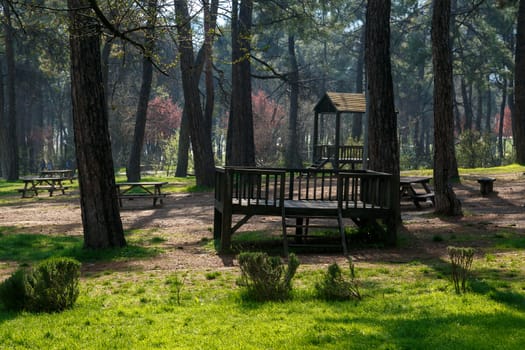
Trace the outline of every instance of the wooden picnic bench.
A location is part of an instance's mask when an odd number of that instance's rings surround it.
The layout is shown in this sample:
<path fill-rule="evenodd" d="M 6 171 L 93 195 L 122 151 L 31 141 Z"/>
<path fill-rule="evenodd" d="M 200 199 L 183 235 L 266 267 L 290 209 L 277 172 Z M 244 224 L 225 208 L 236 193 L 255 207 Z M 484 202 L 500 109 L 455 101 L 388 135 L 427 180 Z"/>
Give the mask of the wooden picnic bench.
<path fill-rule="evenodd" d="M 123 199 L 133 200 L 136 199 L 152 199 L 154 208 L 158 200 L 161 206 L 163 204 L 163 200 L 167 195 L 167 193 L 162 193 L 162 187 L 168 184 L 168 182 L 121 182 L 116 184 L 117 188 L 120 207 L 124 206 L 123 205 Z"/>
<path fill-rule="evenodd" d="M 429 200 L 434 204 L 434 200 L 435 196 L 434 193 L 430 187 L 429 183 L 432 178 L 433 177 L 400 176 L 400 198 L 406 197 L 410 199 L 415 205 L 419 209 L 421 207 L 420 203 Z M 416 187 L 418 185 L 419 189 Z"/>
<path fill-rule="evenodd" d="M 44 169 L 40 171 L 40 177 L 60 177 L 69 180 L 72 184 L 75 177 L 75 170 L 73 169 Z"/>
<path fill-rule="evenodd" d="M 38 196 L 39 191 L 48 191 L 51 197 L 55 191 L 59 191 L 65 194 L 65 190 L 69 189 L 69 187 L 63 185 L 64 177 L 25 177 L 20 179 L 24 182 L 24 187 L 17 191 L 22 194 L 22 198 L 29 198 L 34 196 Z"/>

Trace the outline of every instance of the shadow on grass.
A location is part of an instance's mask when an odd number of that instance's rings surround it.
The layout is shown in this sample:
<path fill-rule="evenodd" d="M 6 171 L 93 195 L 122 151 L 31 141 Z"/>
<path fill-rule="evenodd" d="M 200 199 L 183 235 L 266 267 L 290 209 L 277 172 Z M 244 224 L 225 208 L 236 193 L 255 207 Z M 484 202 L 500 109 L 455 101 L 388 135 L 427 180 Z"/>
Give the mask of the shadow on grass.
<path fill-rule="evenodd" d="M 232 236 L 232 247 L 229 253 L 236 254 L 246 251 L 263 251 L 271 255 L 284 255 L 284 245 L 282 236 L 274 234 L 268 231 L 243 231 Z M 343 250 L 339 233 L 335 231 L 316 231 L 311 235 L 295 238 L 289 238 L 288 243 L 289 251 L 298 254 L 343 254 Z M 347 245 L 350 249 L 359 248 L 383 248 L 382 244 L 371 238 L 369 234 L 355 231 L 348 231 L 346 234 Z M 218 250 L 218 241 L 215 246 Z"/>
<path fill-rule="evenodd" d="M 91 249 L 83 249 L 83 237 L 75 236 L 71 236 L 23 234 L 10 234 L 13 228 L 5 227 L 0 227 L 0 260 L 11 261 L 15 261 L 21 264 L 28 264 L 51 257 L 73 257 L 81 262 L 112 261 L 117 261 L 146 258 L 158 255 L 162 251 L 158 248 L 154 247 L 144 247 L 137 245 L 129 244 L 125 247 L 121 248 Z"/>
<path fill-rule="evenodd" d="M 483 313 L 475 314 L 440 314 L 434 311 L 416 313 L 403 305 L 394 305 L 389 308 L 385 307 L 383 317 L 369 317 L 351 314 L 353 308 L 341 303 L 333 303 L 331 312 L 326 312 L 326 317 L 321 318 L 309 325 L 304 325 L 307 329 L 307 336 L 303 339 L 305 346 L 328 347 L 336 344 L 341 348 L 358 348 L 357 344 L 367 344 L 369 348 L 416 349 L 489 349 L 497 348 L 516 349 L 522 348 L 523 340 L 522 330 L 524 319 L 511 313 L 500 313 L 491 315 Z M 346 332 L 342 331 L 335 332 L 334 329 L 346 329 Z M 346 313 L 339 310 L 346 309 Z"/>
<path fill-rule="evenodd" d="M 510 284 L 494 277 L 488 280 L 481 280 L 477 279 L 470 282 L 470 288 L 475 294 L 485 295 L 494 301 L 516 309 L 522 312 L 525 312 L 525 294 L 513 290 L 508 287 Z M 516 276 L 516 279 L 522 280 L 524 276 Z"/>

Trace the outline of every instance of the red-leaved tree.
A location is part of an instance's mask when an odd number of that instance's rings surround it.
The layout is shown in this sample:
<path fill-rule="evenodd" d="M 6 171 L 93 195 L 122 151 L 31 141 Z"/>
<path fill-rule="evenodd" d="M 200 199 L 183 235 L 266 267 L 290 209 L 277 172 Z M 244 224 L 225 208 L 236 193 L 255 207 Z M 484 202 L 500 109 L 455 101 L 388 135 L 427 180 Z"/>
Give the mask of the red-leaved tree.
<path fill-rule="evenodd" d="M 512 137 L 512 124 L 510 107 L 506 106 L 504 111 L 502 136 L 505 137 Z M 500 113 L 496 113 L 494 117 L 495 118 L 495 122 L 494 131 L 496 135 L 499 135 L 500 122 L 501 118 L 500 117 Z"/>
<path fill-rule="evenodd" d="M 146 143 L 151 144 L 159 143 L 157 141 L 167 139 L 173 135 L 180 126 L 182 114 L 182 109 L 169 98 L 161 97 L 155 97 L 154 99 L 150 100 L 148 108 L 146 138 Z"/>
<path fill-rule="evenodd" d="M 167 145 L 170 140 L 176 133 L 180 125 L 182 114 L 182 109 L 169 98 L 161 97 L 156 97 L 149 101 L 144 146 L 143 150 L 145 163 L 150 162 L 153 164 L 163 164 L 166 158 L 173 156 L 164 153 Z"/>
<path fill-rule="evenodd" d="M 283 142 L 282 138 L 285 133 L 282 131 L 283 121 L 286 115 L 284 108 L 271 98 L 261 89 L 252 93 L 252 107 L 254 118 L 254 135 L 256 159 L 257 165 L 261 166 L 276 165 L 282 152 Z"/>

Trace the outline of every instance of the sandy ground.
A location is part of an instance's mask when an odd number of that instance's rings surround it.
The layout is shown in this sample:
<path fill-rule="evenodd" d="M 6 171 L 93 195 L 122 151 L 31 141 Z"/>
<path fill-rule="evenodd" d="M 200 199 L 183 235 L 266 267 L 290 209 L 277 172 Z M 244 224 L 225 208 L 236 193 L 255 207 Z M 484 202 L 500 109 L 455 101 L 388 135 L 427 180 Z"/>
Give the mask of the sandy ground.
<path fill-rule="evenodd" d="M 497 177 L 494 187 L 495 192 L 487 196 L 481 196 L 478 183 L 472 178 L 463 179 L 461 184 L 455 187 L 455 191 L 462 204 L 465 216 L 458 218 L 440 218 L 432 214 L 433 209 L 429 202 L 423 204 L 423 208 L 419 210 L 410 202 L 402 202 L 403 229 L 399 236 L 401 244 L 395 248 L 352 248 L 350 253 L 357 263 L 378 262 L 401 262 L 439 258 L 446 255 L 447 239 L 469 235 L 468 245 L 484 249 L 487 239 L 503 229 L 525 234 L 525 174 L 515 174 Z M 235 257 L 227 255 L 221 256 L 202 243 L 212 238 L 213 216 L 213 193 L 198 193 L 194 194 L 171 194 L 165 199 L 162 207 L 153 208 L 149 200 L 125 201 L 120 214 L 125 230 L 136 229 L 148 230 L 167 239 L 161 244 L 166 252 L 154 258 L 124 262 L 91 264 L 85 268 L 94 270 L 113 269 L 164 269 L 168 270 L 189 269 L 227 269 L 235 265 Z M 52 235 L 82 235 L 81 214 L 78 196 L 66 195 L 40 200 L 19 199 L 12 205 L 0 207 L 0 226 L 14 226 L 16 232 Z M 280 218 L 255 217 L 242 227 L 241 231 L 261 230 L 280 231 Z M 300 256 L 301 264 L 325 264 L 344 259 L 338 255 L 309 254 Z M 16 267 L 14 262 L 0 262 L 0 278 L 4 277 Z M 435 236 L 443 238 L 443 242 L 436 241 Z"/>

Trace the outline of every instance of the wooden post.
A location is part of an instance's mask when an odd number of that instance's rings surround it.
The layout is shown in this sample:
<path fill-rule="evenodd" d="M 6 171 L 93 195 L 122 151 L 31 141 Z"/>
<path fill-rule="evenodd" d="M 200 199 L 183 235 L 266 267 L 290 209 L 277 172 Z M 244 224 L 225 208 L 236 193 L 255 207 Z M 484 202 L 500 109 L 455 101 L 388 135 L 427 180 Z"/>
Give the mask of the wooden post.
<path fill-rule="evenodd" d="M 340 129 L 341 121 L 340 123 L 341 113 L 337 111 L 336 116 L 335 145 L 335 152 L 334 156 L 335 156 L 334 162 L 335 166 L 335 169 L 339 170 L 339 165 L 340 153 L 339 155 L 340 149 Z"/>
<path fill-rule="evenodd" d="M 313 138 L 312 142 L 313 146 L 313 150 L 312 163 L 315 163 L 319 156 L 317 146 L 318 148 L 318 136 L 319 138 L 318 131 L 319 113 L 315 111 L 314 122 Z"/>
<path fill-rule="evenodd" d="M 234 170 L 230 168 L 225 168 L 224 186 L 223 209 L 222 214 L 221 233 L 220 252 L 225 252 L 230 249 L 231 245 L 231 239 L 232 231 L 231 233 L 232 215 L 232 190 L 233 174 Z"/>

